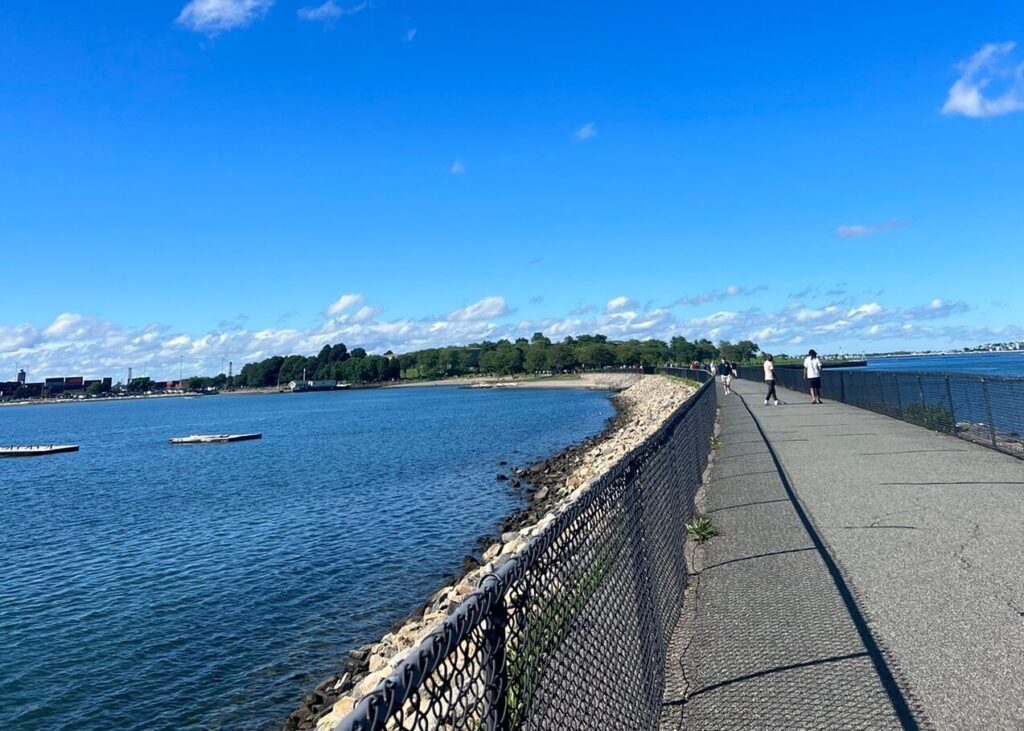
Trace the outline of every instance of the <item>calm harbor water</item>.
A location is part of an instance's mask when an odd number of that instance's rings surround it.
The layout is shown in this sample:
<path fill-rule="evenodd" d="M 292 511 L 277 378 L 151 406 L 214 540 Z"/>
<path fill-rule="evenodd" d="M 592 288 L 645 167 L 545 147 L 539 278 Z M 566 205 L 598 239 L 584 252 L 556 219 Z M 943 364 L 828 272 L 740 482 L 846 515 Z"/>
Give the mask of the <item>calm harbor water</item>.
<path fill-rule="evenodd" d="M 582 391 L 509 391 L 421 388 L 320 394 L 213 397 L 0 408 L 0 443 L 80 443 L 81 453 L 0 461 L 0 729 L 274 729 L 316 682 L 337 669 L 347 650 L 376 638 L 455 569 L 476 540 L 521 503 L 512 490 L 494 479 L 501 459 L 517 465 L 535 461 L 600 430 L 613 411 L 606 394 Z M 178 434 L 263 431 L 264 440 L 223 445 L 169 447 L 165 440 Z"/>
<path fill-rule="evenodd" d="M 963 373 L 981 375 L 991 375 L 1024 377 L 1024 351 L 1010 352 L 970 353 L 947 355 L 928 355 L 879 358 L 869 358 L 867 368 L 871 370 L 902 371 L 917 371 L 947 373 Z"/>

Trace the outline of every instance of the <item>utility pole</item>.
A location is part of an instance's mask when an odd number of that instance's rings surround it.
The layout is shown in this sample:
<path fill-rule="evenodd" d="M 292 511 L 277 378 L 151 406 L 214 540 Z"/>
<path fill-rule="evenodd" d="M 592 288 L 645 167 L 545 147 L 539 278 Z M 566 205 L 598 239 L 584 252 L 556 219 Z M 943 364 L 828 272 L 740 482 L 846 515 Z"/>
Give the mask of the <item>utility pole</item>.
<path fill-rule="evenodd" d="M 183 356 L 180 356 L 179 365 L 179 387 L 183 378 Z"/>

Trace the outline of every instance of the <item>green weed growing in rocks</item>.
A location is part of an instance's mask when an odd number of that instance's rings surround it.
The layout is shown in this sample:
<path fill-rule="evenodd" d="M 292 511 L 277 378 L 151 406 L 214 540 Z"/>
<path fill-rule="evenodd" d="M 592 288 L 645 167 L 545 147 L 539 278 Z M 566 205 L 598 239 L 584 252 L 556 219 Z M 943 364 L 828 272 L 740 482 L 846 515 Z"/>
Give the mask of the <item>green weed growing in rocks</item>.
<path fill-rule="evenodd" d="M 911 403 L 903 408 L 903 418 L 910 422 L 941 433 L 952 434 L 956 432 L 956 423 L 952 412 L 942 406 L 931 406 L 919 403 Z"/>
<path fill-rule="evenodd" d="M 722 446 L 722 442 L 720 437 L 716 435 L 712 435 L 710 438 L 710 444 L 712 449 L 717 449 Z"/>

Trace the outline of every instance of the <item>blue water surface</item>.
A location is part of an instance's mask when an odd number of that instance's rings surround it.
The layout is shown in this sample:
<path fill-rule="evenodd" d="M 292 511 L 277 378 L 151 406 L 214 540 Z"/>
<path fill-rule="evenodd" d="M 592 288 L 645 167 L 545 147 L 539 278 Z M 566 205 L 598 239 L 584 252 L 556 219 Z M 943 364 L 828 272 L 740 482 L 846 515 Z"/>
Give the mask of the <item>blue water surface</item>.
<path fill-rule="evenodd" d="M 219 396 L 0 408 L 0 443 L 80 443 L 80 453 L 0 461 L 0 729 L 241 729 L 278 727 L 306 691 L 339 666 L 346 651 L 377 638 L 458 566 L 480 534 L 493 533 L 499 520 L 522 504 L 515 491 L 494 479 L 501 459 L 523 466 L 599 431 L 614 412 L 606 394 L 583 391 L 466 390 L 451 388 L 418 388 L 293 395 Z M 169 446 L 166 439 L 181 434 L 262 431 L 263 440 L 221 445 Z"/>
<path fill-rule="evenodd" d="M 1022 377 L 1024 373 L 1024 351 L 1004 351 L 1000 352 L 970 353 L 944 355 L 928 355 L 869 358 L 867 368 L 871 370 L 898 371 L 918 371 L 954 374 L 958 373 Z"/>

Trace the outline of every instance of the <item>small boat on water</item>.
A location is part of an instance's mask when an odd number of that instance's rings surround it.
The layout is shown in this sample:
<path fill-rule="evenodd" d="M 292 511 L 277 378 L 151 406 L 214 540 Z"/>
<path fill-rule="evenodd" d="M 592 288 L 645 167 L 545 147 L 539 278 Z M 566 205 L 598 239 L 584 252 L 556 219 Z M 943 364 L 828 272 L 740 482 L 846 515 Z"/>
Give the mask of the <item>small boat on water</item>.
<path fill-rule="evenodd" d="M 79 451 L 79 445 L 66 445 L 35 445 L 13 446 L 0 447 L 0 458 L 13 457 L 21 457 L 40 456 Z"/>
<path fill-rule="evenodd" d="M 262 433 L 247 433 L 245 434 L 222 434 L 200 435 L 192 435 L 185 437 L 177 437 L 169 439 L 169 443 L 173 445 L 182 444 L 198 444 L 235 442 L 262 439 Z"/>

